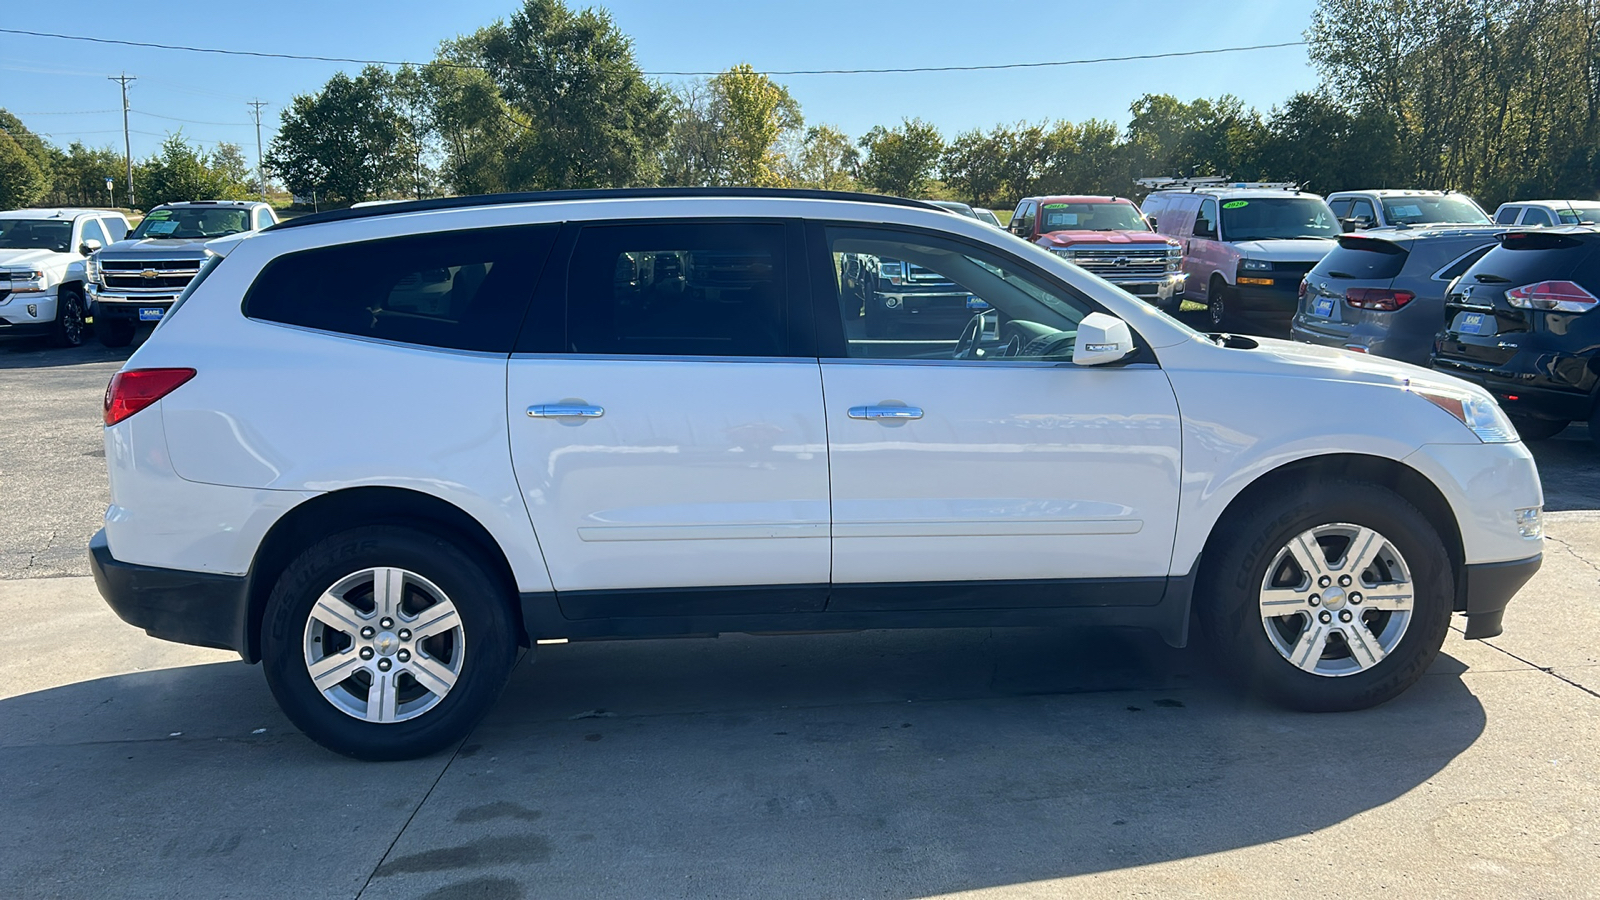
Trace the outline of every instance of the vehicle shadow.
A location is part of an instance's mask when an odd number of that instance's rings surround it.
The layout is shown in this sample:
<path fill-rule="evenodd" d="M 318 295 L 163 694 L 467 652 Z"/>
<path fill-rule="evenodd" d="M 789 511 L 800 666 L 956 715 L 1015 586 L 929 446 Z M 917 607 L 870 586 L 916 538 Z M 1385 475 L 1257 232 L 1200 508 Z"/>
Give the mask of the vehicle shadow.
<path fill-rule="evenodd" d="M 74 348 L 60 348 L 51 346 L 45 339 L 0 341 L 0 369 L 26 369 L 53 368 L 97 363 L 120 362 L 126 360 L 149 336 L 151 329 L 141 328 L 130 346 L 119 348 L 106 348 L 91 336 L 81 346 Z"/>
<path fill-rule="evenodd" d="M 922 896 L 1146 865 L 1304 835 L 1391 801 L 1423 784 L 1474 743 L 1485 727 L 1485 712 L 1458 677 L 1465 667 L 1447 656 L 1408 694 L 1377 710 L 1327 717 L 1287 713 L 1243 699 L 1218 683 L 1194 651 L 1174 651 L 1140 633 L 977 629 L 630 642 L 542 647 L 537 664 L 522 663 L 493 713 L 455 753 L 407 763 L 354 763 L 320 749 L 293 731 L 275 707 L 258 668 L 225 662 L 99 679 L 0 700 L 0 897 L 100 894 L 114 871 L 117 896 L 492 897 Z"/>
<path fill-rule="evenodd" d="M 1538 464 L 1546 497 L 1545 509 L 1549 511 L 1600 510 L 1600 452 L 1591 440 L 1588 425 L 1576 421 L 1554 438 L 1527 444 Z"/>
<path fill-rule="evenodd" d="M 494 714 L 470 737 L 367 891 L 372 897 L 409 896 L 492 876 L 515 879 L 527 896 L 637 896 L 639 885 L 652 885 L 651 896 L 927 896 L 1112 870 L 1207 854 L 1305 835 L 1385 804 L 1424 784 L 1476 741 L 1485 727 L 1485 711 L 1458 678 L 1465 666 L 1447 656 L 1409 693 L 1380 709 L 1345 715 L 1292 714 L 1245 699 L 1217 679 L 1195 650 L 1176 651 L 1140 633 L 1007 629 L 597 644 L 545 647 L 537 664 L 520 668 Z M 513 854 L 491 866 L 497 851 L 541 846 L 538 860 Z"/>

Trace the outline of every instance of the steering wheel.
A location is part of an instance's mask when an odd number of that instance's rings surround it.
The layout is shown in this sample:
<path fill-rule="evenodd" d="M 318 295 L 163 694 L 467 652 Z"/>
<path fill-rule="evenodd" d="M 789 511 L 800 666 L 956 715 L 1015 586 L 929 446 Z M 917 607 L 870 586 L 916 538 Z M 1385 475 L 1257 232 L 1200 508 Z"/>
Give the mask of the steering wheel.
<path fill-rule="evenodd" d="M 978 313 L 970 318 L 959 337 L 953 355 L 954 359 L 970 359 L 977 358 L 977 351 L 982 339 L 983 329 L 986 316 L 993 311 L 986 310 Z"/>

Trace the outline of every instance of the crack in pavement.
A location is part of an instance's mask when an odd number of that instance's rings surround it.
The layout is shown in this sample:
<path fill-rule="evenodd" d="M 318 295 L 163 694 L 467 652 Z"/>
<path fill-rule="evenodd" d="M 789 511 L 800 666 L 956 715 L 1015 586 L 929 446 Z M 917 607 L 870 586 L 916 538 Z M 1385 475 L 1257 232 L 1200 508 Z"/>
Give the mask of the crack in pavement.
<path fill-rule="evenodd" d="M 1600 572 L 1600 565 L 1598 565 L 1581 554 L 1567 542 L 1559 538 L 1554 536 L 1547 531 L 1544 535 L 1545 540 L 1553 542 L 1557 544 L 1569 554 L 1598 572 Z"/>
<path fill-rule="evenodd" d="M 1600 692 L 1561 674 L 1552 667 L 1541 666 L 1510 651 L 1493 643 L 1488 639 L 1481 639 L 1480 643 L 1513 659 L 1535 670 L 1551 676 L 1600 700 Z M 1452 624 L 1451 629 L 1464 636 L 1464 630 Z"/>

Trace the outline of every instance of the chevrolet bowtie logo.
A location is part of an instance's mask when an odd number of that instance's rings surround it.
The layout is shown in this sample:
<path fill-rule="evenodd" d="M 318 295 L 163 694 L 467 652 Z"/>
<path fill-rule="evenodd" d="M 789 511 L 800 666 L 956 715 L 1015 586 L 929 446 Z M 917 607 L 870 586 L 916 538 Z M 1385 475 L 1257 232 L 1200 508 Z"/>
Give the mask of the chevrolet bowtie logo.
<path fill-rule="evenodd" d="M 140 277 L 144 279 L 154 279 L 159 277 L 159 272 L 153 269 L 147 269 L 140 272 Z"/>

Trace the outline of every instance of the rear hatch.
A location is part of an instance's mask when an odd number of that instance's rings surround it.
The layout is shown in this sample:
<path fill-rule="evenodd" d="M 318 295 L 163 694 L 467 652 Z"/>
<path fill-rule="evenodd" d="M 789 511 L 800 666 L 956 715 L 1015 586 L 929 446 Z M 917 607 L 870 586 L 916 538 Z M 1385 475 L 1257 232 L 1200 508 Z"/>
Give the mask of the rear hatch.
<path fill-rule="evenodd" d="M 1385 296 L 1393 299 L 1392 285 L 1406 264 L 1410 251 L 1410 241 L 1346 235 L 1340 238 L 1337 246 L 1310 271 L 1303 282 L 1297 314 L 1300 324 L 1313 330 L 1331 332 L 1347 331 L 1369 310 L 1382 309 Z M 1355 304 L 1367 304 L 1366 308 L 1350 304 L 1353 299 Z"/>
<path fill-rule="evenodd" d="M 1436 355 L 1440 359 L 1464 362 L 1471 368 L 1491 368 L 1503 365 L 1520 351 L 1523 337 L 1543 333 L 1565 335 L 1571 320 L 1596 308 L 1591 296 L 1600 291 L 1585 263 L 1600 246 L 1600 232 L 1584 229 L 1560 229 L 1507 233 L 1499 243 L 1451 285 L 1446 296 L 1443 326 Z"/>

